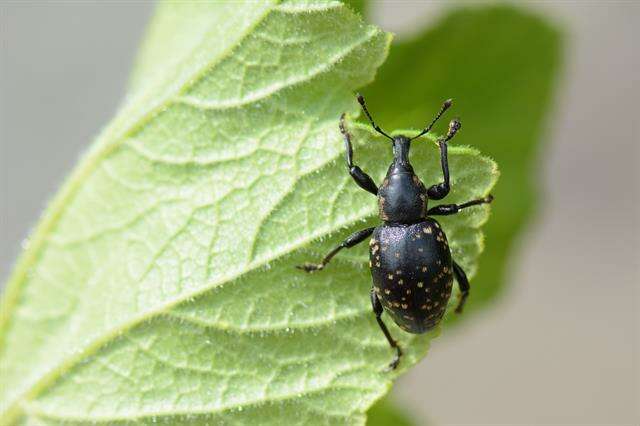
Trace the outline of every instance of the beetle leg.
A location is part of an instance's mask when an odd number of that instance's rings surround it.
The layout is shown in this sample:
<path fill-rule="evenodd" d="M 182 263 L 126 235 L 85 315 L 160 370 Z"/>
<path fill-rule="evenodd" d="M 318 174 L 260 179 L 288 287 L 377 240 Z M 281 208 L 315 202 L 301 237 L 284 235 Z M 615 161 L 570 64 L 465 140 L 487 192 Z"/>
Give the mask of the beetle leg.
<path fill-rule="evenodd" d="M 355 232 L 348 237 L 341 243 L 333 249 L 323 258 L 321 262 L 317 264 L 311 263 L 305 263 L 296 267 L 307 272 L 311 272 L 323 269 L 330 260 L 341 250 L 345 248 L 350 248 L 362 242 L 372 234 L 375 228 L 371 227 Z"/>
<path fill-rule="evenodd" d="M 483 198 L 470 201 L 458 205 L 456 204 L 447 204 L 435 206 L 431 208 L 427 211 L 427 215 L 449 215 L 457 213 L 462 209 L 476 205 L 491 203 L 493 200 L 493 195 L 489 195 Z"/>
<path fill-rule="evenodd" d="M 344 123 L 345 114 L 341 114 L 339 127 L 344 139 L 347 165 L 351 176 L 360 187 L 369 192 L 377 196 L 378 188 L 372 178 L 359 167 L 353 164 L 353 151 L 351 141 L 351 137 L 349 133 L 346 129 Z"/>
<path fill-rule="evenodd" d="M 462 313 L 464 306 L 470 290 L 470 286 L 466 274 L 460 265 L 453 261 L 453 271 L 459 286 L 461 292 L 461 296 L 455 311 L 458 314 Z"/>
<path fill-rule="evenodd" d="M 450 176 L 448 162 L 447 142 L 453 138 L 462 125 L 460 123 L 456 118 L 450 122 L 448 132 L 445 138 L 440 139 L 438 142 L 440 150 L 440 157 L 443 174 L 443 182 L 431 186 L 427 191 L 428 199 L 439 200 L 445 197 L 450 192 Z"/>
<path fill-rule="evenodd" d="M 373 310 L 376 317 L 377 322 L 380 328 L 384 334 L 390 346 L 396 350 L 396 354 L 394 358 L 385 371 L 390 371 L 395 369 L 398 365 L 402 355 L 402 351 L 400 347 L 396 341 L 392 337 L 386 326 L 382 320 L 381 316 L 383 312 L 383 307 L 375 292 L 371 289 L 371 301 Z"/>

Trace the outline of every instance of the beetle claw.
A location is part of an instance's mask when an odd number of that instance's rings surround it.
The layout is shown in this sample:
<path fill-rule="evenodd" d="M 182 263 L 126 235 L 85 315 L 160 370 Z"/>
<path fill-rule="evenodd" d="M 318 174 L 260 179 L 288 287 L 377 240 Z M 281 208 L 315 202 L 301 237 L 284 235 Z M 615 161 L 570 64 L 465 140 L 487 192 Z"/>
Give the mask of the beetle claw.
<path fill-rule="evenodd" d="M 398 367 L 402 353 L 402 349 L 398 346 L 396 346 L 396 354 L 392 362 L 385 368 L 384 372 L 390 372 L 394 370 Z"/>
<path fill-rule="evenodd" d="M 395 358 L 384 370 L 385 373 L 391 372 L 395 370 L 399 364 L 399 358 Z"/>

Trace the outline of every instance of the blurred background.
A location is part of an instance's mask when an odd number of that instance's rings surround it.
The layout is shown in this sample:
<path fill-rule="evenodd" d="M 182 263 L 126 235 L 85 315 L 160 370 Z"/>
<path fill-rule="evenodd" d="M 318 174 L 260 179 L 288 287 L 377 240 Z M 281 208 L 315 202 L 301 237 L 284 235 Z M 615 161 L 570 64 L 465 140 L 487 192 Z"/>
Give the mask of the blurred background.
<path fill-rule="evenodd" d="M 640 3 L 559 1 L 517 4 L 546 18 L 565 33 L 563 66 L 542 135 L 547 140 L 538 154 L 540 161 L 532 172 L 543 194 L 536 214 L 516 243 L 507 271 L 508 285 L 489 309 L 479 310 L 458 327 L 448 327 L 432 344 L 429 356 L 396 384 L 393 398 L 411 413 L 417 424 L 460 425 L 637 425 L 640 420 L 640 317 L 637 313 L 640 277 L 639 208 L 640 201 L 639 150 L 640 54 L 636 43 L 640 38 Z M 1 171 L 0 276 L 4 284 L 24 239 L 49 200 L 99 129 L 110 120 L 122 99 L 138 43 L 154 7 L 152 2 L 28 2 L 0 2 L 0 113 Z M 404 38 L 436 20 L 458 5 L 447 2 L 376 1 L 368 11 L 372 21 Z"/>

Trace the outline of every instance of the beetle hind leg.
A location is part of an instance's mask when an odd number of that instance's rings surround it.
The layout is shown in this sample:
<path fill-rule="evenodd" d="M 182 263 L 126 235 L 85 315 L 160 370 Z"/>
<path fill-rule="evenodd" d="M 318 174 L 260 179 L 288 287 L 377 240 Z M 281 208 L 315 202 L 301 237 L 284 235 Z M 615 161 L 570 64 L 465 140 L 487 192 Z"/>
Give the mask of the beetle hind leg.
<path fill-rule="evenodd" d="M 380 328 L 384 334 L 389 344 L 396 352 L 394 358 L 385 371 L 391 371 L 396 369 L 400 361 L 400 359 L 403 353 L 400 347 L 396 341 L 392 337 L 388 329 L 382 320 L 381 316 L 383 312 L 383 307 L 375 292 L 371 289 L 371 301 L 374 313 L 376 317 L 377 322 Z"/>
<path fill-rule="evenodd" d="M 460 266 L 460 265 L 453 261 L 453 271 L 459 286 L 461 293 L 460 299 L 454 313 L 461 314 L 469 294 L 470 288 L 469 282 L 465 272 Z"/>

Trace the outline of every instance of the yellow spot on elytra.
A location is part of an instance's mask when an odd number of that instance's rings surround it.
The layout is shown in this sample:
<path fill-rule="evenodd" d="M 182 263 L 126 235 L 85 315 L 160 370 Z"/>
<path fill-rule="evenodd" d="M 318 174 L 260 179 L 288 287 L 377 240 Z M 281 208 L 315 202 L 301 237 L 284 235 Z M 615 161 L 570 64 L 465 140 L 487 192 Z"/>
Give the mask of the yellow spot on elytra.
<path fill-rule="evenodd" d="M 407 309 L 408 307 L 408 305 L 407 304 L 403 304 L 401 305 L 403 309 Z"/>
<path fill-rule="evenodd" d="M 388 274 L 388 276 L 387 276 L 389 280 L 392 280 L 393 279 L 393 275 L 392 274 Z"/>
<path fill-rule="evenodd" d="M 424 284 L 423 282 L 418 282 L 417 285 L 419 288 L 422 288 Z"/>
<path fill-rule="evenodd" d="M 425 266 L 423 266 L 421 270 L 423 271 L 421 272 L 427 272 L 427 267 Z"/>
<path fill-rule="evenodd" d="M 403 279 L 399 279 L 401 280 L 398 280 L 398 284 L 401 285 L 404 283 Z"/>
<path fill-rule="evenodd" d="M 407 290 L 406 291 L 407 296 L 408 295 L 411 294 L 411 290 L 409 289 Z"/>
<path fill-rule="evenodd" d="M 424 229 L 423 227 L 423 232 L 426 234 L 430 234 L 432 233 L 432 229 L 429 227 L 425 227 Z"/>
<path fill-rule="evenodd" d="M 390 290 L 389 289 L 385 289 L 384 292 L 385 294 L 389 295 L 390 294 Z"/>
<path fill-rule="evenodd" d="M 427 306 L 426 305 L 422 305 L 420 308 L 423 310 L 426 310 L 427 308 Z"/>

